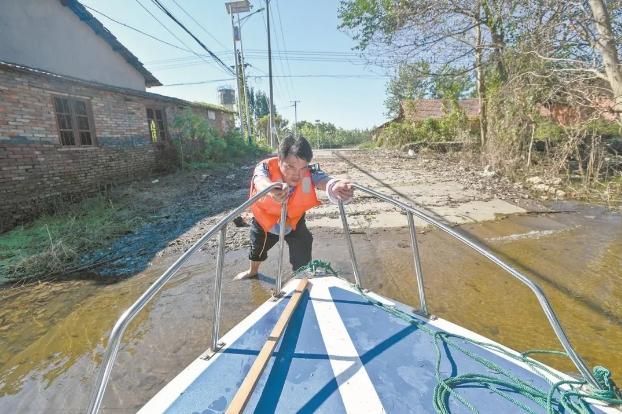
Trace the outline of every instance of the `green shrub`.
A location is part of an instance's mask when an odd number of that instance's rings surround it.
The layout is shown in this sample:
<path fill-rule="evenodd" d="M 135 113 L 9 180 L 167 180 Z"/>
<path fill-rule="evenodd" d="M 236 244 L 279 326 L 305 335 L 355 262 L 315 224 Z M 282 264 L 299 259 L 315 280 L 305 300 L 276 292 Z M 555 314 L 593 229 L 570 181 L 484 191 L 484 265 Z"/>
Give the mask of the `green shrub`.
<path fill-rule="evenodd" d="M 406 122 L 393 122 L 388 125 L 379 133 L 377 141 L 379 145 L 390 147 L 400 147 L 407 143 L 430 142 L 461 141 L 475 139 L 479 132 L 479 128 L 474 128 L 473 123 L 469 121 L 464 112 L 456 103 L 446 103 L 449 112 L 444 117 L 438 118 L 429 118 L 412 123 Z"/>
<path fill-rule="evenodd" d="M 172 125 L 173 143 L 177 149 L 182 166 L 190 166 L 194 168 L 203 168 L 212 164 L 231 161 L 265 152 L 264 148 L 254 143 L 248 144 L 237 130 L 230 130 L 224 135 L 210 125 L 205 118 L 192 112 L 189 108 L 176 117 Z"/>

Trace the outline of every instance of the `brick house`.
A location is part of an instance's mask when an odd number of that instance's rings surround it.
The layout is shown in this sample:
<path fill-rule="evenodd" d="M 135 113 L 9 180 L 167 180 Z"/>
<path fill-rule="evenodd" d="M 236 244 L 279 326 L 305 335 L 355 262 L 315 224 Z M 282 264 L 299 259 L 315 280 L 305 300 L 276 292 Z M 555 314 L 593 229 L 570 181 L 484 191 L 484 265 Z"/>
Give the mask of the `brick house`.
<path fill-rule="evenodd" d="M 145 88 L 162 84 L 106 28 L 75 0 L 20 0 L 3 4 L 0 16 L 0 121 L 0 232 L 35 215 L 61 199 L 81 198 L 113 183 L 125 182 L 148 175 L 158 168 L 166 149 L 170 149 L 170 138 L 167 126 L 179 112 L 187 108 L 205 117 L 211 125 L 224 133 L 233 126 L 233 112 L 217 105 L 197 103 L 147 92 Z"/>
<path fill-rule="evenodd" d="M 443 100 L 439 99 L 423 99 L 419 100 L 404 100 L 400 101 L 400 118 L 411 122 L 420 121 L 431 118 L 441 118 L 447 115 L 443 106 Z M 476 119 L 479 115 L 479 108 L 478 99 L 462 99 L 458 101 L 458 105 L 462 108 L 469 119 Z"/>

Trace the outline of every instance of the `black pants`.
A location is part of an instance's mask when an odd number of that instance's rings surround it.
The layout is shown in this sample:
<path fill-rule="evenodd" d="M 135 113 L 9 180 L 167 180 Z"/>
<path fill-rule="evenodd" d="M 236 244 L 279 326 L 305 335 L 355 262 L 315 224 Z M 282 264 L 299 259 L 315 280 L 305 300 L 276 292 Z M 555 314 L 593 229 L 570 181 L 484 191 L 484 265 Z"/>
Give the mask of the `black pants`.
<path fill-rule="evenodd" d="M 285 240 L 288 244 L 290 257 L 290 262 L 294 271 L 307 264 L 311 261 L 313 237 L 306 225 L 304 215 L 297 224 L 296 229 L 285 235 Z M 250 228 L 250 240 L 251 244 L 249 258 L 252 261 L 265 261 L 267 258 L 267 253 L 279 240 L 279 236 L 265 231 L 253 217 Z"/>

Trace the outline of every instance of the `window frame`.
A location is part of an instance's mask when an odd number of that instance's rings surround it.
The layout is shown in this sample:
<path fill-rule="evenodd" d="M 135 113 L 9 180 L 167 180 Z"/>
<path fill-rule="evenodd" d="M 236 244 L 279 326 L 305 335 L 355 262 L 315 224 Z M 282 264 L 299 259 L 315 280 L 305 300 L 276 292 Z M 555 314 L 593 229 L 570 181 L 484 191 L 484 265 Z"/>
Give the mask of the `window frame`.
<path fill-rule="evenodd" d="M 77 148 L 81 147 L 88 148 L 94 147 L 98 145 L 92 108 L 90 100 L 86 98 L 66 95 L 58 95 L 54 94 L 51 99 L 53 108 L 59 143 L 62 147 L 69 148 Z M 58 119 L 59 114 L 56 104 L 56 99 L 68 101 L 69 109 L 69 113 L 59 113 L 63 115 L 69 116 L 71 123 L 71 130 L 73 137 L 74 144 L 64 144 L 61 132 L 70 130 L 68 129 L 62 129 Z M 86 111 L 86 115 L 89 126 L 88 132 L 91 134 L 91 144 L 82 144 L 80 137 L 80 132 L 87 132 L 84 130 L 80 130 L 78 123 L 78 116 L 83 116 L 77 114 L 75 110 L 75 102 L 81 102 L 84 104 Z"/>
<path fill-rule="evenodd" d="M 162 106 L 150 106 L 146 105 L 145 108 L 145 112 L 147 120 L 147 129 L 149 138 L 152 144 L 156 144 L 169 141 L 169 137 L 167 120 L 166 113 L 166 108 Z M 155 120 L 156 128 L 157 140 L 154 142 L 151 129 L 151 119 Z M 158 119 L 155 111 L 160 111 L 162 118 L 162 130 L 158 124 Z M 149 111 L 151 110 L 153 114 L 153 118 L 149 118 Z"/>

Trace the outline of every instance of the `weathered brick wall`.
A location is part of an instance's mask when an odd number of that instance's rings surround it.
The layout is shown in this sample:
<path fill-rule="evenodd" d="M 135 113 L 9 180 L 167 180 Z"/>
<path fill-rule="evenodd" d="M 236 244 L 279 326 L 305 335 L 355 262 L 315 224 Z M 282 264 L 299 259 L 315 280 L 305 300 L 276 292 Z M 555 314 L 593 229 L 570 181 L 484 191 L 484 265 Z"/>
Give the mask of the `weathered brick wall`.
<path fill-rule="evenodd" d="M 149 139 L 145 107 L 150 101 L 141 98 L 84 86 L 71 82 L 40 76 L 0 69 L 0 232 L 27 220 L 59 201 L 68 198 L 81 198 L 113 183 L 126 182 L 149 174 L 155 166 L 157 149 Z M 52 97 L 57 94 L 89 100 L 92 107 L 97 145 L 86 147 L 60 146 Z"/>
<path fill-rule="evenodd" d="M 29 219 L 63 199 L 76 199 L 95 193 L 112 184 L 130 181 L 148 175 L 154 170 L 165 171 L 169 166 L 160 164 L 174 162 L 174 150 L 166 143 L 151 143 L 146 107 L 164 109 L 169 123 L 188 104 L 179 100 L 88 84 L 50 75 L 0 66 L 0 232 Z M 80 147 L 60 145 L 53 99 L 55 95 L 90 101 L 96 138 L 95 145 Z M 232 119 L 231 114 L 215 110 L 216 119 L 208 121 L 223 133 L 231 127 Z M 192 109 L 208 119 L 208 109 L 192 104 Z"/>
<path fill-rule="evenodd" d="M 155 149 L 115 149 L 103 148 L 73 149 L 52 144 L 32 143 L 4 145 L 0 143 L 0 218 L 0 231 L 5 230 L 16 224 L 27 221 L 43 211 L 69 200 L 76 200 L 105 189 L 110 184 L 131 181 L 149 174 L 153 163 Z"/>

